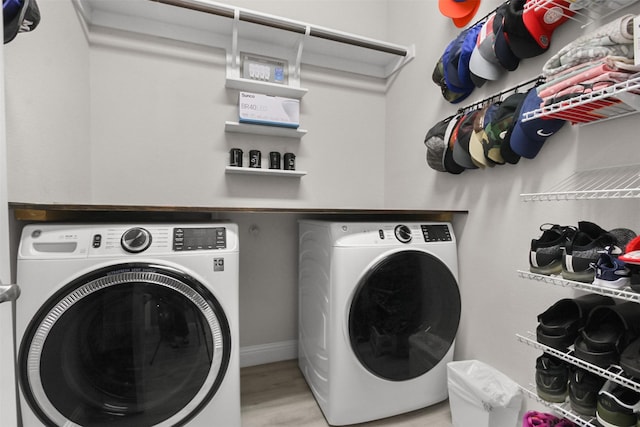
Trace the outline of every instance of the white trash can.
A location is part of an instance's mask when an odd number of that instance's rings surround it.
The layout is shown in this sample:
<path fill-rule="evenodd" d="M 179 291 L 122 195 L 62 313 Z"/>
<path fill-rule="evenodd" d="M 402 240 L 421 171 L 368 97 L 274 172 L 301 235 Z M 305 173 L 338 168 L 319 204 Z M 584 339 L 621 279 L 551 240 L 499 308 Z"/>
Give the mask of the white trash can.
<path fill-rule="evenodd" d="M 482 362 L 475 360 L 455 361 L 447 363 L 449 401 L 453 427 L 516 427 L 521 425 L 519 417 L 523 400 L 523 396 L 518 384 L 504 374 L 492 367 Z"/>

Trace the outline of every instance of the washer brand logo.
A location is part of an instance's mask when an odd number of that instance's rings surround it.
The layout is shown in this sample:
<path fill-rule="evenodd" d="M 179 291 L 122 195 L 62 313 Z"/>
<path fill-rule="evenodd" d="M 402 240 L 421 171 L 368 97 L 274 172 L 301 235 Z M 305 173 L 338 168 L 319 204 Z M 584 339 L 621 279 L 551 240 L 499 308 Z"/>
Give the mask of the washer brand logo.
<path fill-rule="evenodd" d="M 214 258 L 213 261 L 213 271 L 224 271 L 224 258 Z"/>

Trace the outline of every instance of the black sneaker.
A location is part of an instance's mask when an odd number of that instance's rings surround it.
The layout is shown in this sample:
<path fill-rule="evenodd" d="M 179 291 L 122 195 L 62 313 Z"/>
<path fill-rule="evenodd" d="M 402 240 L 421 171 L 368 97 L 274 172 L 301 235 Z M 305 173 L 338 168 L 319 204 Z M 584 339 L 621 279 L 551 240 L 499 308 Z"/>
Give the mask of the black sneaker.
<path fill-rule="evenodd" d="M 599 252 L 604 251 L 607 246 L 611 246 L 613 255 L 617 255 L 622 254 L 625 247 L 636 235 L 632 230 L 621 228 L 614 229 L 607 232 L 596 224 L 586 221 L 581 221 L 578 226 L 578 230 L 570 241 L 565 246 L 565 251 L 562 261 L 562 276 L 564 279 L 588 283 L 592 283 L 595 276 L 595 270 L 592 264 L 596 264 L 600 254 Z"/>
<path fill-rule="evenodd" d="M 608 380 L 598 394 L 597 408 L 596 415 L 598 422 L 605 427 L 636 427 L 637 423 L 637 417 L 636 412 L 640 410 L 640 394 L 632 390 Z"/>
<path fill-rule="evenodd" d="M 568 392 L 569 369 L 567 364 L 554 356 L 545 353 L 536 359 L 536 372 L 535 377 L 537 394 L 542 399 L 549 402 L 558 403 L 565 402 Z"/>
<path fill-rule="evenodd" d="M 594 416 L 596 412 L 598 393 L 603 386 L 606 380 L 599 376 L 577 367 L 571 368 L 571 375 L 569 381 L 569 392 L 570 404 L 573 410 L 581 415 L 590 416 Z"/>
<path fill-rule="evenodd" d="M 562 270 L 562 259 L 565 245 L 571 240 L 576 232 L 576 228 L 571 226 L 562 226 L 547 223 L 540 226 L 542 234 L 538 239 L 532 239 L 529 258 L 530 272 L 544 275 L 559 274 Z"/>

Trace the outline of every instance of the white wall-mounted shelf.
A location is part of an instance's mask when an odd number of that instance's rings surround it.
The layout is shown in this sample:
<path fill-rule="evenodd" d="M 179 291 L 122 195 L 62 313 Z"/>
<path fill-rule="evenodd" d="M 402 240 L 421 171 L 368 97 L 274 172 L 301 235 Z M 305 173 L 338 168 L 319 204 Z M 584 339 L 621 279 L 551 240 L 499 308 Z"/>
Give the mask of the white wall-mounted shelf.
<path fill-rule="evenodd" d="M 306 135 L 307 131 L 299 128 L 297 129 L 273 126 L 267 126 L 255 124 L 249 124 L 230 121 L 225 121 L 225 131 L 232 133 L 240 133 L 271 136 L 291 138 L 294 139 L 299 139 Z"/>
<path fill-rule="evenodd" d="M 635 292 L 628 287 L 620 289 L 609 288 L 587 283 L 580 282 L 563 279 L 561 276 L 549 276 L 530 272 L 523 270 L 517 270 L 519 277 L 556 286 L 564 287 L 568 287 L 579 290 L 611 297 L 632 302 L 640 303 L 640 294 Z"/>
<path fill-rule="evenodd" d="M 528 1 L 525 7 L 528 9 L 532 7 L 541 8 L 548 10 L 559 8 L 567 9 L 574 13 L 569 19 L 578 22 L 583 28 L 594 23 L 596 21 L 605 19 L 614 13 L 637 2 L 639 0 L 630 1 L 621 8 L 619 7 L 611 7 L 607 5 L 607 2 L 593 2 L 584 8 L 576 10 L 572 10 L 568 7 L 563 5 L 558 2 L 550 2 L 546 0 L 535 0 L 531 1 Z"/>
<path fill-rule="evenodd" d="M 640 165 L 628 165 L 581 171 L 577 171 L 548 191 L 539 193 L 524 193 L 520 195 L 522 201 L 548 201 L 571 200 L 616 199 L 640 198 Z"/>
<path fill-rule="evenodd" d="M 289 170 L 277 169 L 255 168 L 228 166 L 227 165 L 226 170 L 226 174 L 240 174 L 251 175 L 274 176 L 299 178 L 307 174 L 307 171 Z"/>
<path fill-rule="evenodd" d="M 538 342 L 535 338 L 534 333 L 528 332 L 526 336 L 521 334 L 516 334 L 517 340 L 530 346 L 552 355 L 573 365 L 581 368 L 631 389 L 640 393 L 640 383 L 627 377 L 620 366 L 616 365 L 611 365 L 607 368 L 603 368 L 585 361 L 575 356 L 572 350 L 562 351 L 545 345 Z"/>
<path fill-rule="evenodd" d="M 90 34 L 93 26 L 110 28 L 223 49 L 227 50 L 228 78 L 238 77 L 238 59 L 240 51 L 287 59 L 290 67 L 289 86 L 298 87 L 300 63 L 387 79 L 415 57 L 415 47 L 399 45 L 272 15 L 207 0 L 73 0 L 74 4 L 87 24 Z"/>
<path fill-rule="evenodd" d="M 640 97 L 637 93 L 640 89 L 640 74 L 633 74 L 628 80 L 611 85 L 611 86 L 547 105 L 532 111 L 523 113 L 523 122 L 538 118 L 553 118 L 566 120 L 574 124 L 584 124 L 604 121 L 637 113 L 640 109 Z"/>
<path fill-rule="evenodd" d="M 259 93 L 273 96 L 277 96 L 297 99 L 301 99 L 308 91 L 307 89 L 274 83 L 257 81 L 241 78 L 231 77 L 227 76 L 225 84 L 227 88 Z"/>
<path fill-rule="evenodd" d="M 579 426 L 586 427 L 599 427 L 596 417 L 587 417 L 581 416 L 573 412 L 571 408 L 570 403 L 566 401 L 562 403 L 554 403 L 543 400 L 538 396 L 536 391 L 532 391 L 535 389 L 535 385 L 530 385 L 531 389 L 520 386 L 520 389 L 530 398 L 548 407 L 555 412 L 565 418 L 569 419 Z"/>

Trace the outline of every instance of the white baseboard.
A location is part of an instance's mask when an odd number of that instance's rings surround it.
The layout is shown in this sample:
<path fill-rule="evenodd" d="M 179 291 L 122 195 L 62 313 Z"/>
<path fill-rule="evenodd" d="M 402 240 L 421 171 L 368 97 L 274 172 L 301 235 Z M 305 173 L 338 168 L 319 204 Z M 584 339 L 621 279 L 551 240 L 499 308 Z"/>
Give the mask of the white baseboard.
<path fill-rule="evenodd" d="M 297 340 L 292 340 L 290 341 L 286 341 L 242 347 L 240 349 L 240 367 L 245 367 L 258 365 L 285 360 L 289 360 L 297 358 Z"/>

